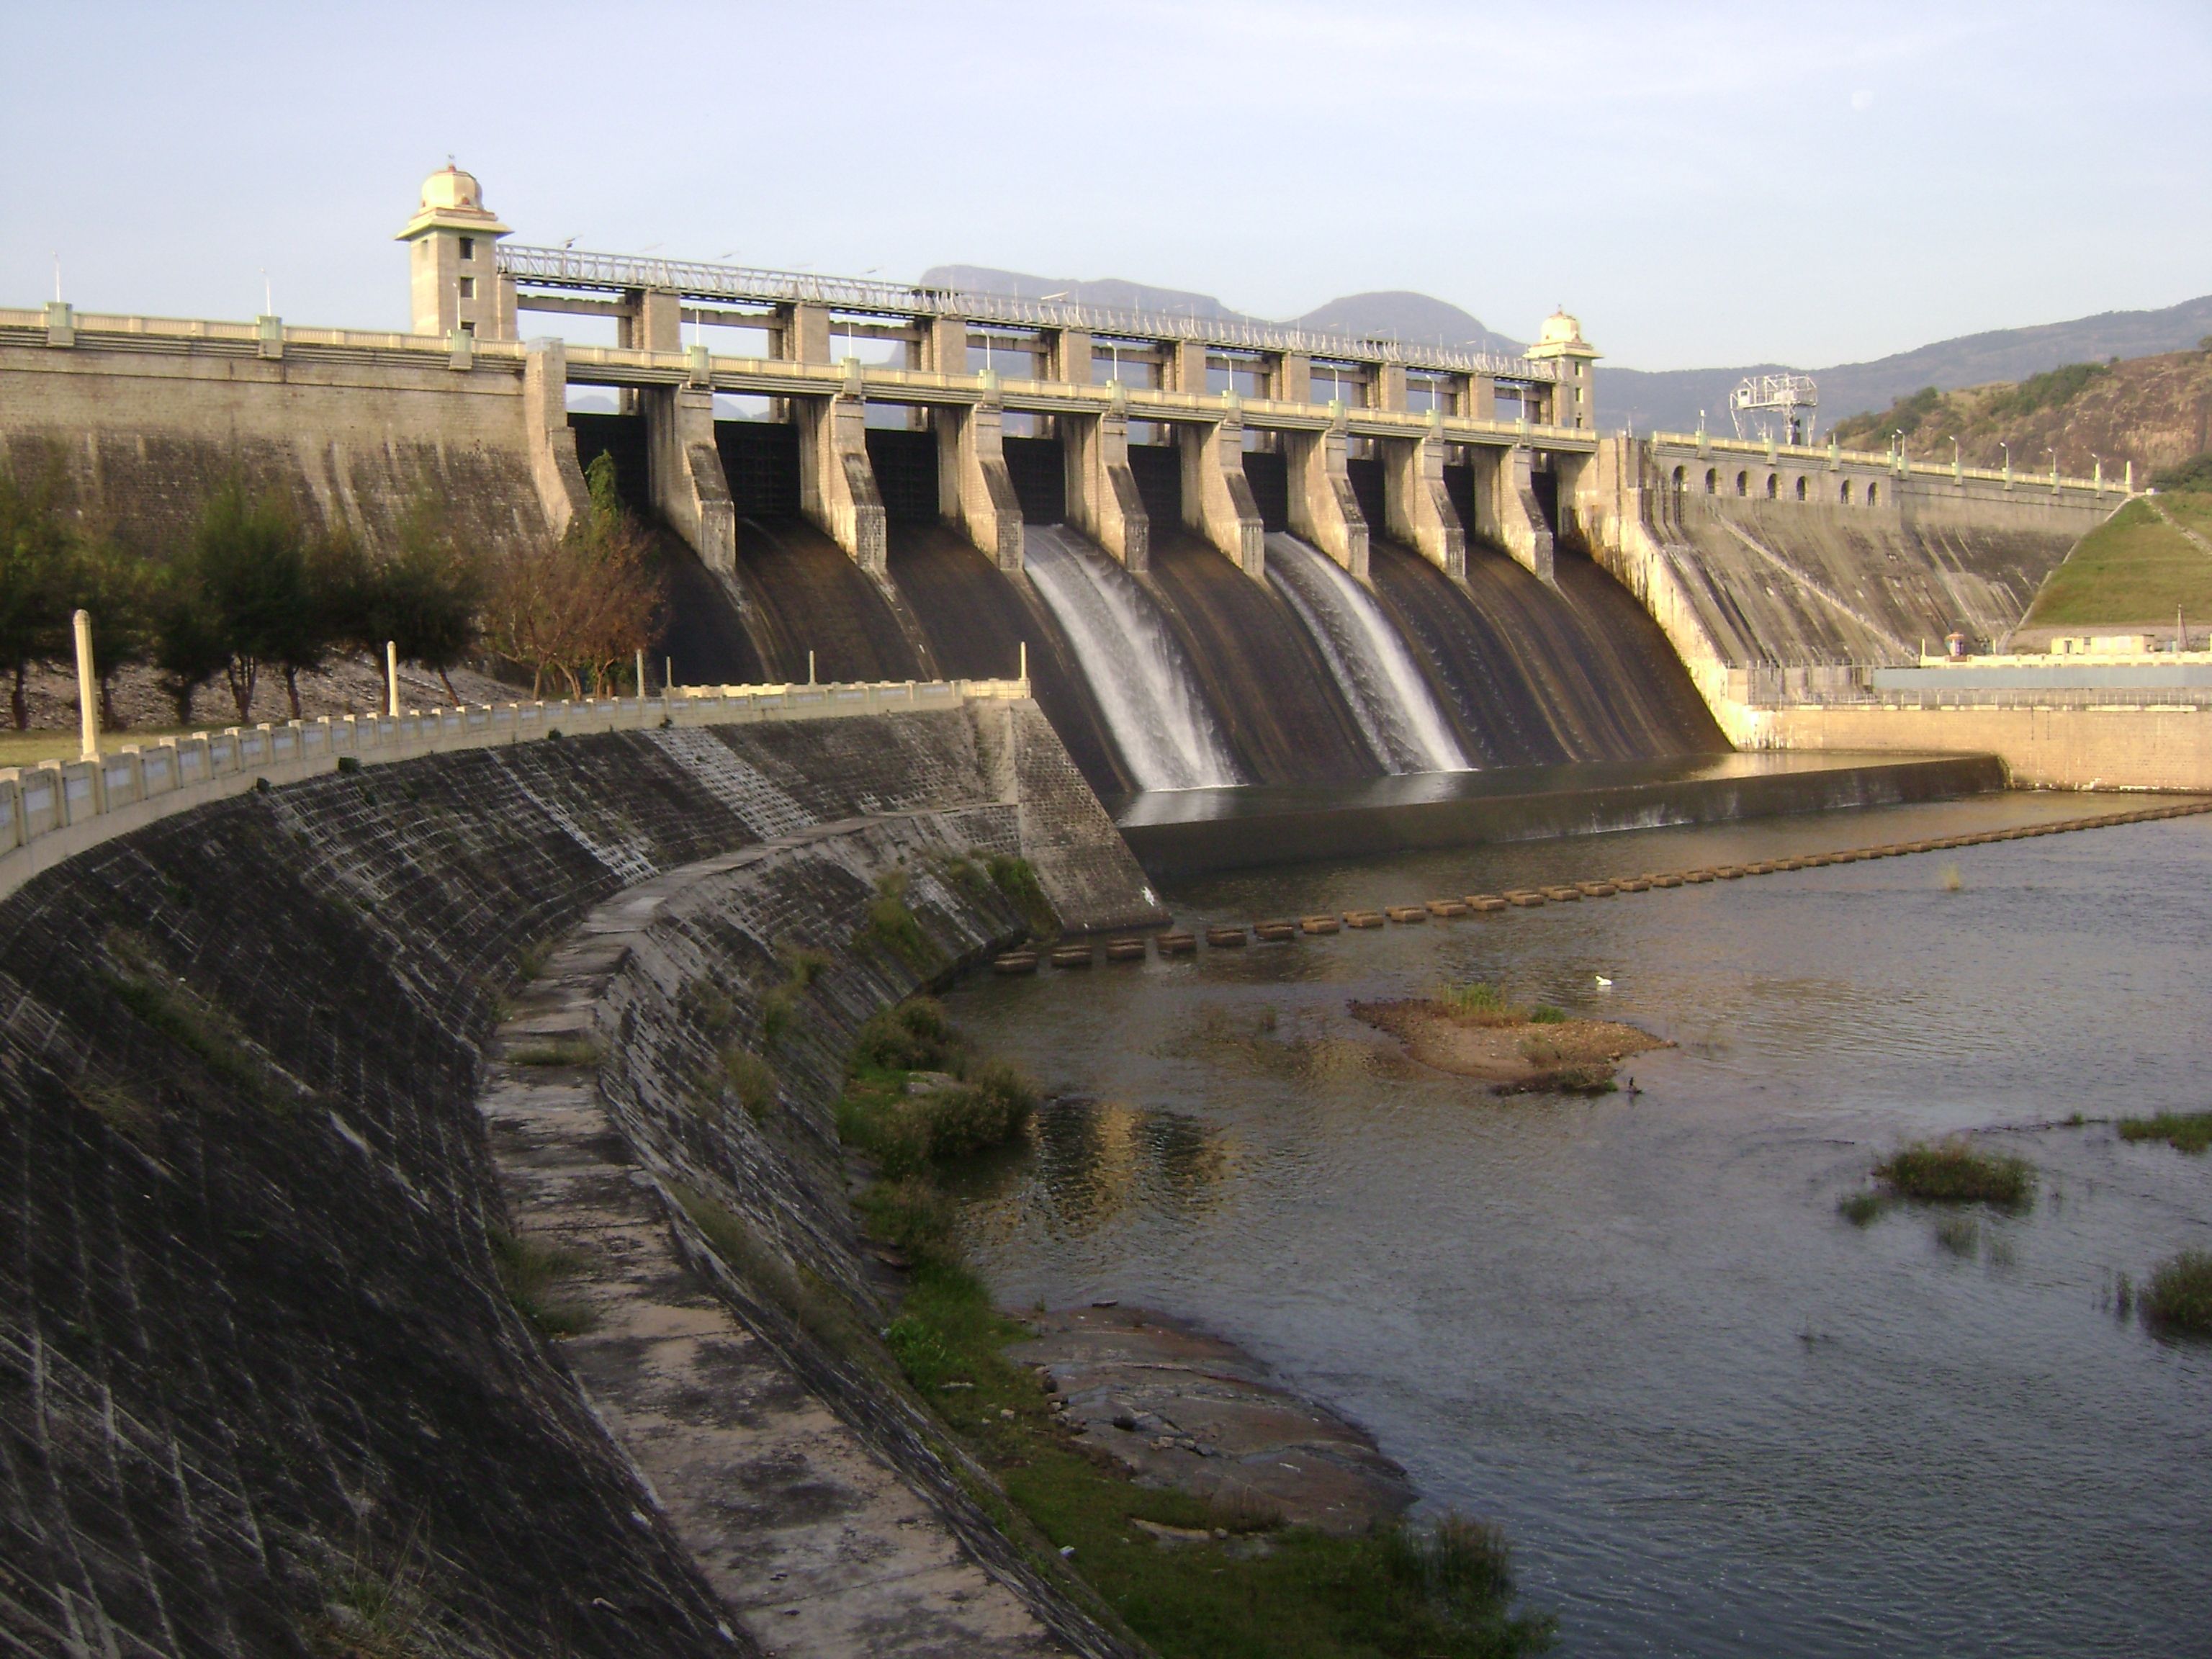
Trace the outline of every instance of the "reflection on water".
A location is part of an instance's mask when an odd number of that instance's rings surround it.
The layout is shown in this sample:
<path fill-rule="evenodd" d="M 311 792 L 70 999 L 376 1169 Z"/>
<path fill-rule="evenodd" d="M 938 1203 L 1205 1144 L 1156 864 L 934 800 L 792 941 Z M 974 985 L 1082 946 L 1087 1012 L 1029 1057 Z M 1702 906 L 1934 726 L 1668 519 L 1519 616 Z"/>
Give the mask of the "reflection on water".
<path fill-rule="evenodd" d="M 1115 1296 L 1191 1318 L 1239 1341 L 1372 1428 L 1426 1495 L 1507 1524 L 1532 1598 L 1562 1613 L 1567 1651 L 1585 1655 L 2143 1654 L 2212 1650 L 2212 1348 L 2160 1345 L 2118 1313 L 2118 1282 L 2212 1236 L 2212 1164 L 2064 1120 L 2208 1107 L 2203 1034 L 2212 1011 L 2212 822 L 2191 819 L 1735 882 L 1067 976 L 970 981 L 951 994 L 957 1018 L 1066 1097 L 1040 1116 L 1034 1148 L 976 1185 L 977 1259 L 1009 1304 Z M 1717 863 L 2080 813 L 2079 799 L 2014 798 L 1221 876 L 1170 896 L 1185 923 L 1365 906 L 1626 869 Z M 1681 1044 L 1632 1062 L 1639 1095 L 1502 1098 L 1410 1064 L 1346 1012 L 1348 999 L 1422 992 L 1444 979 L 1492 981 L 1513 996 L 1632 1020 Z M 2039 1197 L 2022 1216 L 1894 1210 L 1857 1229 L 1836 1212 L 1880 1152 L 1907 1137 L 1971 1131 L 2039 1166 Z"/>

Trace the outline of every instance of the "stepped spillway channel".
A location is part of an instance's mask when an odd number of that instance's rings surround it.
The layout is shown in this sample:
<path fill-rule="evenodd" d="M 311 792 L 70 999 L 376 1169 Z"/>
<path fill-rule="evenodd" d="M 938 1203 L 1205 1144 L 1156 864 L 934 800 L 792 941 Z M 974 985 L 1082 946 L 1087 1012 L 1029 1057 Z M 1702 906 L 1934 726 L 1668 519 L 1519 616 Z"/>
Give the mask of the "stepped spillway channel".
<path fill-rule="evenodd" d="M 1327 556 L 1294 536 L 1275 532 L 1267 537 L 1268 577 L 1314 637 L 1368 744 L 1384 768 L 1392 773 L 1474 770 L 1406 645 L 1371 595 Z"/>
<path fill-rule="evenodd" d="M 1146 791 L 1223 787 L 1247 783 L 1179 646 L 1138 583 L 1105 554 L 1085 546 L 1053 526 L 1027 526 L 1023 532 L 1026 572 L 1067 636 L 1126 765 L 1140 788 Z"/>

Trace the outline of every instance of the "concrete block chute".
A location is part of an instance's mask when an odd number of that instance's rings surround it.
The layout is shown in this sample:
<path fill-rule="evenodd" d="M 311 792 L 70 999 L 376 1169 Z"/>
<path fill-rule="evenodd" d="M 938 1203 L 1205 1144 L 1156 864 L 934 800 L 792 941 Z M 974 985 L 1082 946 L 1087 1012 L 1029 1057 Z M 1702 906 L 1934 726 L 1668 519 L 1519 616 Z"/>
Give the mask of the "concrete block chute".
<path fill-rule="evenodd" d="M 1243 422 L 1231 416 L 1216 422 L 1183 426 L 1177 430 L 1182 464 L 1182 506 L 1183 520 L 1256 581 L 1265 580 L 1265 525 L 1243 469 Z"/>
<path fill-rule="evenodd" d="M 865 406 L 857 398 L 841 396 L 792 399 L 799 436 L 800 510 L 871 575 L 882 578 L 887 571 L 887 532 L 884 509 L 866 446 Z"/>

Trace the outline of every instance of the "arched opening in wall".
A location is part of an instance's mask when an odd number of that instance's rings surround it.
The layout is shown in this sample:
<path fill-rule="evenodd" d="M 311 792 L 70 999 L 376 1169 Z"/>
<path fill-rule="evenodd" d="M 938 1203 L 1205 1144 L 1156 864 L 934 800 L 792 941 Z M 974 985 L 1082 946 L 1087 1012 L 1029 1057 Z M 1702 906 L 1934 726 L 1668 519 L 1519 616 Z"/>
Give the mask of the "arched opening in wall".
<path fill-rule="evenodd" d="M 1870 507 L 1877 505 L 1879 485 L 1871 482 L 1866 486 L 1865 504 Z"/>
<path fill-rule="evenodd" d="M 1709 496 L 1717 493 L 1718 473 L 1717 469 L 1709 468 L 1705 476 L 1705 491 Z"/>
<path fill-rule="evenodd" d="M 1796 500 L 1802 502 L 1808 499 L 1808 485 L 1806 478 L 1801 476 L 1796 480 L 1795 493 Z"/>
<path fill-rule="evenodd" d="M 1778 495 L 1778 475 L 1771 473 L 1766 477 L 1765 492 L 1766 498 L 1771 500 L 1777 499 Z"/>
<path fill-rule="evenodd" d="M 1852 499 L 1852 482 L 1847 478 L 1841 482 L 1839 488 L 1839 500 L 1842 504 L 1849 505 Z"/>
<path fill-rule="evenodd" d="M 1748 475 L 1747 471 L 1739 471 L 1735 477 L 1735 494 L 1740 497 L 1746 497 L 1748 493 Z"/>
<path fill-rule="evenodd" d="M 1679 495 L 1686 490 L 1686 468 L 1679 465 L 1674 469 L 1672 478 L 1674 490 Z"/>

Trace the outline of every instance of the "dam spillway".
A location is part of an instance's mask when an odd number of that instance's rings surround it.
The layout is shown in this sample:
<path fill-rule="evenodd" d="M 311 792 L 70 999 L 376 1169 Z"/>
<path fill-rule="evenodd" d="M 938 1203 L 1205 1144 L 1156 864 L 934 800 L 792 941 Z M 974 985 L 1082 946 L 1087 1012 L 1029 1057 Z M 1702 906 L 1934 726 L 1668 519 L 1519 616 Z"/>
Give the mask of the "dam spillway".
<path fill-rule="evenodd" d="M 1457 771 L 1470 766 L 1402 640 L 1370 595 L 1317 550 L 1286 532 L 1268 536 L 1268 576 L 1305 624 L 1378 763 L 1389 773 Z"/>
<path fill-rule="evenodd" d="M 1214 714 L 1206 705 L 1183 651 L 1138 582 L 1103 554 L 1051 526 L 1028 526 L 1024 532 L 1028 572 L 1068 641 L 1137 788 L 1146 791 L 1225 787 L 1248 781 L 1231 753 Z"/>

